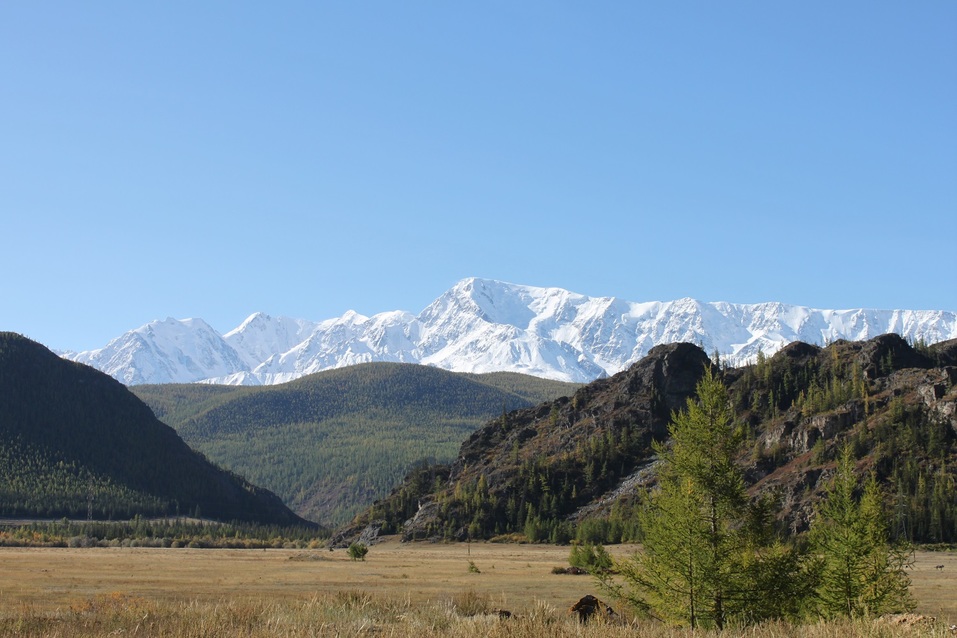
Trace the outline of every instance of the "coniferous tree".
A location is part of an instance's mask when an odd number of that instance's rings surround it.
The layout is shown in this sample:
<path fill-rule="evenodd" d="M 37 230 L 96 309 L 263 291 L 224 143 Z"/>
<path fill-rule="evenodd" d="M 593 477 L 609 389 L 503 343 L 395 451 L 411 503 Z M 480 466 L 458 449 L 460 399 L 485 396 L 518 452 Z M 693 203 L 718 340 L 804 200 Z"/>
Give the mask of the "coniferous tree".
<path fill-rule="evenodd" d="M 911 561 L 904 547 L 890 545 L 878 485 L 873 475 L 867 480 L 860 498 L 855 497 L 858 481 L 854 474 L 851 450 L 847 446 L 842 453 L 833 484 L 821 504 L 808 532 L 812 550 L 816 557 L 815 572 L 818 585 L 815 590 L 819 611 L 826 616 L 857 616 L 907 610 L 914 605 L 909 592 L 910 579 L 904 570 Z"/>
<path fill-rule="evenodd" d="M 615 586 L 606 579 L 605 584 L 636 607 L 662 619 L 694 627 L 724 627 L 734 619 L 750 621 L 789 614 L 797 596 L 799 560 L 793 550 L 774 541 L 766 504 L 752 505 L 747 498 L 742 473 L 734 461 L 745 437 L 742 429 L 735 423 L 733 409 L 725 385 L 709 369 L 697 387 L 697 400 L 689 399 L 686 410 L 674 415 L 670 427 L 671 443 L 654 448 L 661 458 L 658 486 L 640 516 L 643 551 L 618 567 L 628 587 Z"/>

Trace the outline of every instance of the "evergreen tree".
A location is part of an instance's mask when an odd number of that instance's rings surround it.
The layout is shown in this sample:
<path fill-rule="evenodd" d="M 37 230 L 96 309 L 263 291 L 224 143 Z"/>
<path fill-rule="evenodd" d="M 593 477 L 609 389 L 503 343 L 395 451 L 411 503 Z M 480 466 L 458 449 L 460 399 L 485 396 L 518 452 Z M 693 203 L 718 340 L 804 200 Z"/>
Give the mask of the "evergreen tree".
<path fill-rule="evenodd" d="M 775 543 L 767 503 L 755 505 L 748 502 L 742 474 L 734 460 L 744 440 L 743 430 L 735 423 L 733 409 L 725 385 L 709 369 L 697 386 L 697 400 L 689 399 L 686 410 L 674 415 L 670 427 L 671 443 L 654 448 L 661 458 L 658 489 L 652 494 L 640 517 L 643 551 L 618 567 L 629 589 L 604 582 L 636 607 L 664 620 L 692 626 L 724 628 L 731 620 L 753 620 L 790 614 L 801 579 L 796 577 L 800 561 L 792 549 Z"/>
<path fill-rule="evenodd" d="M 860 498 L 855 497 L 858 481 L 854 474 L 854 464 L 850 448 L 846 446 L 839 461 L 836 476 L 812 523 L 809 534 L 812 551 L 816 557 L 815 572 L 817 580 L 816 594 L 819 611 L 826 616 L 859 616 L 907 610 L 914 605 L 909 592 L 910 580 L 905 571 L 910 562 L 909 553 L 901 547 L 890 545 L 878 485 L 873 475 L 867 480 Z"/>

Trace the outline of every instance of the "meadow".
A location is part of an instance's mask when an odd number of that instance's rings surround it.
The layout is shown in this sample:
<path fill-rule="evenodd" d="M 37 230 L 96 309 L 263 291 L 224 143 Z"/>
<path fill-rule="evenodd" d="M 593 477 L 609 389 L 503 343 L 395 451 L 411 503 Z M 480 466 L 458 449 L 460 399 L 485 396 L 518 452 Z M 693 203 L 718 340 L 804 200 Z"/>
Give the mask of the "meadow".
<path fill-rule="evenodd" d="M 305 549 L 236 550 L 220 549 L 104 548 L 0 548 L 0 636 L 56 636 L 66 638 L 115 635 L 164 636 L 419 636 L 513 636 L 683 636 L 691 633 L 647 621 L 633 622 L 613 600 L 607 601 L 621 612 L 624 625 L 581 624 L 568 608 L 586 593 L 605 598 L 591 577 L 552 573 L 553 568 L 568 566 L 569 548 L 546 545 L 491 544 L 405 544 L 389 541 L 372 546 L 365 561 L 352 561 L 345 550 Z M 936 622 L 902 623 L 885 619 L 796 626 L 776 623 L 723 634 L 757 637 L 952 636 L 949 625 L 957 623 L 957 552 L 918 552 L 911 573 L 918 614 L 936 617 Z M 635 550 L 633 546 L 610 546 L 609 551 L 618 558 Z"/>

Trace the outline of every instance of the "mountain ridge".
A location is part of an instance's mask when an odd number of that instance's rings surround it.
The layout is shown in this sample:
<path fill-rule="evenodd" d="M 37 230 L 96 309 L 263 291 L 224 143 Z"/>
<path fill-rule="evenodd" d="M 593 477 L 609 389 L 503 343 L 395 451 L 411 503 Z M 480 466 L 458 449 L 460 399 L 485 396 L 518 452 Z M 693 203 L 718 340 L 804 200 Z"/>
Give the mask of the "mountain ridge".
<path fill-rule="evenodd" d="M 315 321 L 254 313 L 234 329 L 220 335 L 201 319 L 155 321 L 117 337 L 101 349 L 61 354 L 66 358 L 96 367 L 128 385 L 151 383 L 211 383 L 235 385 L 274 385 L 312 373 L 370 361 L 423 364 L 457 372 L 511 371 L 564 381 L 583 383 L 622 371 L 660 344 L 692 341 L 736 366 L 754 361 L 759 352 L 769 356 L 795 340 L 820 345 L 840 339 L 861 340 L 892 332 L 915 342 L 933 343 L 957 338 L 957 313 L 938 310 L 815 309 L 776 302 L 753 304 L 702 302 L 688 297 L 672 301 L 633 302 L 613 297 L 591 297 L 562 289 L 527 286 L 471 277 L 460 281 L 416 315 L 403 311 L 388 311 L 368 317 L 350 310 L 337 318 Z"/>
<path fill-rule="evenodd" d="M 727 387 L 735 423 L 744 437 L 736 458 L 751 497 L 771 499 L 780 533 L 797 534 L 805 531 L 844 448 L 852 450 L 860 477 L 873 474 L 881 487 L 894 539 L 925 543 L 957 542 L 957 371 L 957 340 L 913 348 L 898 335 L 887 334 L 865 341 L 836 341 L 823 348 L 798 341 L 751 365 L 730 368 L 716 363 L 698 345 L 683 343 L 660 345 L 625 371 L 580 387 L 574 395 L 505 414 L 472 433 L 462 444 L 455 462 L 413 469 L 398 487 L 332 536 L 334 545 L 346 544 L 359 537 L 370 543 L 378 534 L 401 534 L 404 540 L 505 538 L 555 542 L 616 542 L 640 540 L 635 513 L 655 484 L 658 458 L 653 442 L 666 444 L 673 415 L 694 399 L 698 382 L 710 367 Z"/>

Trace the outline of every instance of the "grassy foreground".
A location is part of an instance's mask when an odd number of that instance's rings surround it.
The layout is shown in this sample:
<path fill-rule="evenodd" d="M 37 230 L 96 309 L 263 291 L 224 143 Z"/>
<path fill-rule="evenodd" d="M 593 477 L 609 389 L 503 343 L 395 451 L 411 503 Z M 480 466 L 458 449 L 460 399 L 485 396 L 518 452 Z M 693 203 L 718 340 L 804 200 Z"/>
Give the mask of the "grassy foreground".
<path fill-rule="evenodd" d="M 840 638 L 936 636 L 949 638 L 953 633 L 939 622 L 875 620 L 797 626 L 773 623 L 738 631 L 732 629 L 724 633 L 683 630 L 647 622 L 616 625 L 595 621 L 584 625 L 546 604 L 540 604 L 521 616 L 505 619 L 468 608 L 477 601 L 465 596 L 465 609 L 453 600 L 446 604 L 415 605 L 407 601 L 380 600 L 371 594 L 359 592 L 343 592 L 336 595 L 321 595 L 305 601 L 239 602 L 159 604 L 119 595 L 91 599 L 85 603 L 51 614 L 40 614 L 24 609 L 0 621 L 0 635 L 76 638 L 90 636 L 100 636 L 235 637 L 379 636 L 428 638 L 433 636 L 534 638 L 547 637 L 613 638 L 638 635 L 653 638 L 688 636 L 747 636 L 753 638 Z"/>
<path fill-rule="evenodd" d="M 365 562 L 352 562 L 342 550 L 218 550 L 107 548 L 0 548 L 0 636 L 209 636 L 414 636 L 424 638 L 435 636 L 489 637 L 590 636 L 685 636 L 691 633 L 645 621 L 639 624 L 582 626 L 567 609 L 584 594 L 601 595 L 590 577 L 551 574 L 552 567 L 567 565 L 569 548 L 537 545 L 452 544 L 401 544 L 390 542 L 372 547 Z M 835 638 L 874 636 L 953 636 L 947 626 L 957 621 L 957 553 L 919 553 L 912 574 L 919 613 L 936 617 L 936 622 L 903 623 L 886 619 L 801 626 L 774 624 L 727 632 L 723 636 Z M 629 547 L 610 547 L 610 552 L 621 557 L 634 549 Z M 499 610 L 511 611 L 512 618 L 500 618 Z"/>

